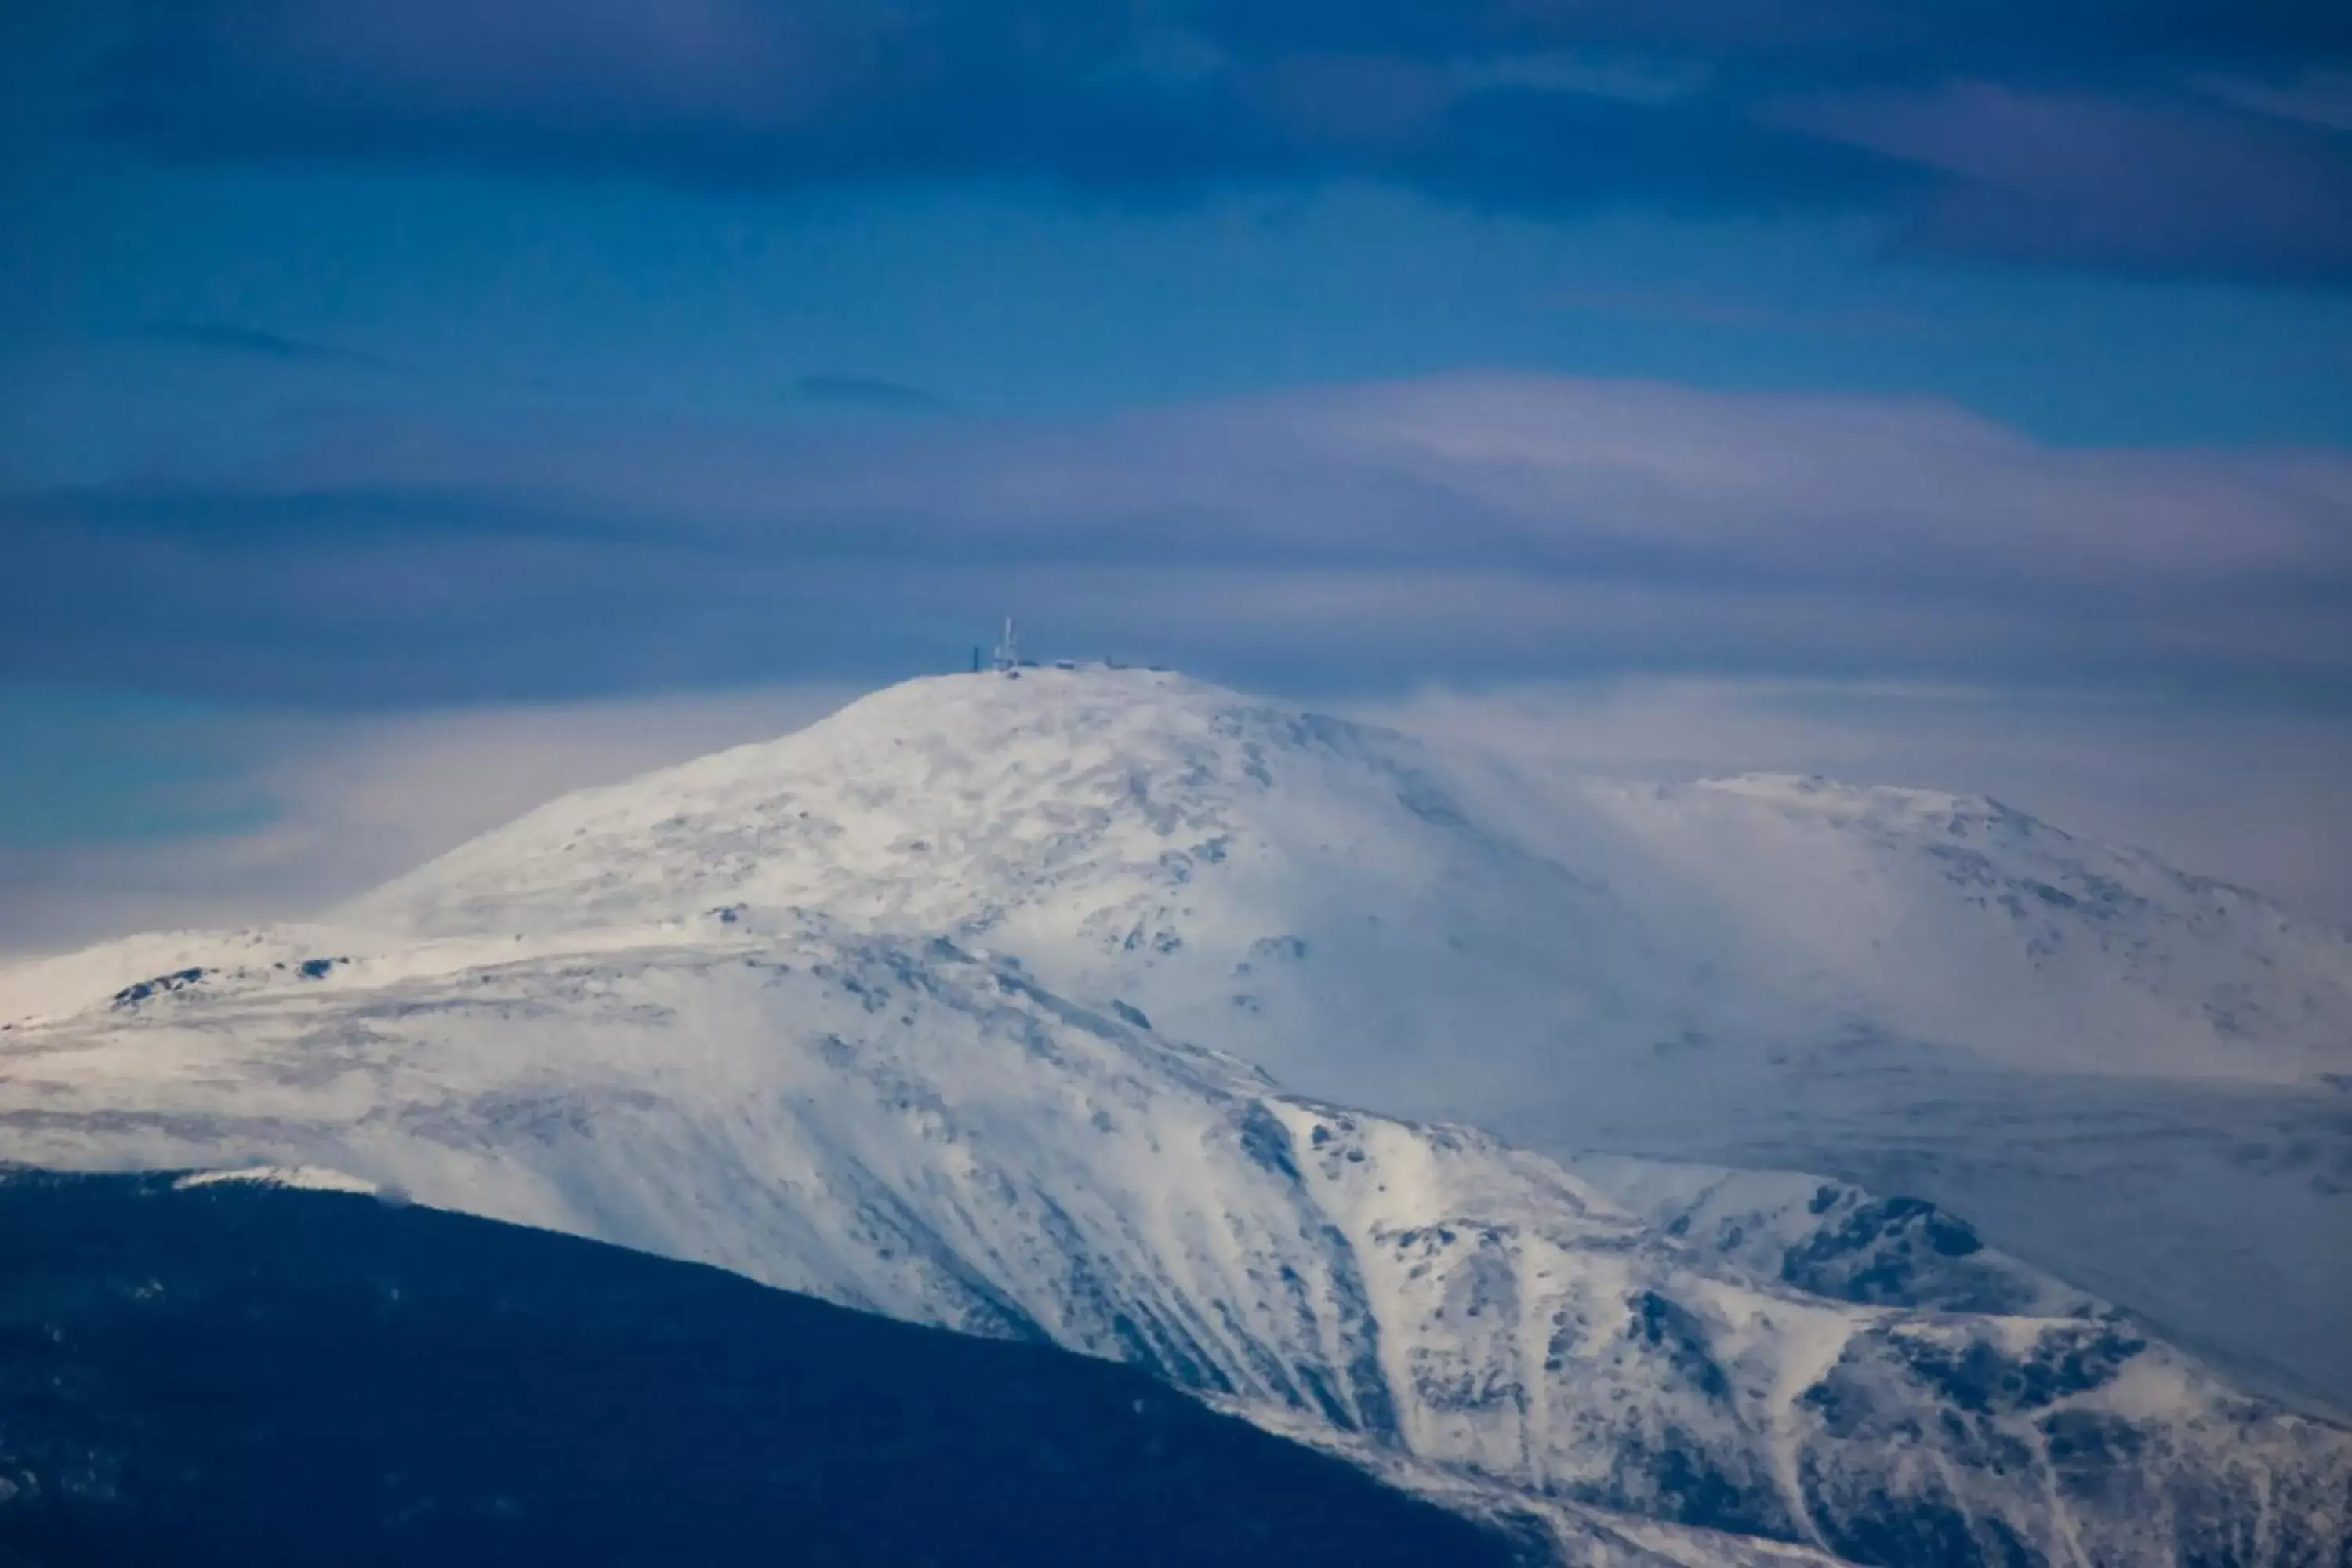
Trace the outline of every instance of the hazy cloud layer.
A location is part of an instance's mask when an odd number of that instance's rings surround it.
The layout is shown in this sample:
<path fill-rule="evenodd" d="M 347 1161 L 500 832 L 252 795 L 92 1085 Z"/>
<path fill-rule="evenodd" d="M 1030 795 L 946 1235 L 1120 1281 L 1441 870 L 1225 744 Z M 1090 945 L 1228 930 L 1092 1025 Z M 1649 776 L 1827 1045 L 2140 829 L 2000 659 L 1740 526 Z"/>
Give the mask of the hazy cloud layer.
<path fill-rule="evenodd" d="M 205 752 L 212 764 L 198 777 L 147 784 L 150 809 L 182 822 L 177 833 L 37 844 L 0 840 L 0 952 L 59 950 L 134 931 L 243 923 L 315 913 L 568 790 L 619 781 L 677 760 L 800 729 L 856 695 L 850 689 L 801 686 L 731 694 L 697 694 L 562 706 L 506 706 L 357 718 L 285 714 L 221 714 L 172 724 L 173 745 Z M 260 821 L 222 831 L 194 825 L 222 799 L 257 807 Z M 154 722 L 142 714 L 117 721 L 131 741 Z"/>
<path fill-rule="evenodd" d="M 1433 687 L 1352 705 L 1350 712 L 1433 738 L 1490 747 L 1563 770 L 1666 781 L 1758 771 L 1822 774 L 1853 783 L 1895 784 L 1989 795 L 2081 835 L 2151 850 L 2181 868 L 2250 886 L 2312 917 L 2352 928 L 2352 837 L 2338 831 L 2346 779 L 2352 776 L 2352 713 L 2164 701 L 2082 689 L 2022 693 L 1960 686 L 1633 678 L 1516 685 L 1475 690 Z"/>
<path fill-rule="evenodd" d="M 1475 204 L 1547 213 L 1626 205 L 1676 211 L 1852 210 L 1883 215 L 1908 244 L 1978 255 L 2157 270 L 2336 279 L 2352 276 L 2352 154 L 2341 110 L 2352 32 L 2339 6 L 2187 0 L 1891 6 L 1841 0 L 1765 6 L 1724 0 L 1331 4 L 1327 0 L 1153 0 L 1112 7 L 1079 0 L 145 0 L 92 85 L 95 127 L 164 158 L 298 158 L 470 164 L 529 173 L 622 173 L 709 189 L 790 189 L 876 181 L 1042 182 L 1125 200 L 1179 199 L 1213 186 L 1370 179 Z"/>
<path fill-rule="evenodd" d="M 1060 649 L 1110 653 L 1312 687 L 1609 668 L 1882 674 L 2049 684 L 2085 679 L 2352 689 L 2352 461 L 2332 454 L 2053 449 L 1941 404 L 1702 393 L 1664 384 L 1490 375 L 1342 388 L 1071 424 L 1008 424 L 950 417 L 855 425 L 512 421 L 463 426 L 363 419 L 330 426 L 268 467 L 5 500 L 12 570 L 0 584 L 0 658 L 11 670 L 85 684 L 342 707 L 574 695 L 951 668 L 1006 610 L 1030 616 Z"/>
<path fill-rule="evenodd" d="M 1338 706 L 1355 716 L 1412 730 L 1444 744 L 1472 742 L 1570 771 L 1669 780 L 1769 769 L 1991 793 L 2075 832 L 2148 847 L 2184 867 L 2255 887 L 2313 916 L 2352 925 L 2352 839 L 2340 832 L 2342 780 L 2352 773 L 2352 724 L 2341 713 L 2242 712 L 2081 693 L 2020 695 L 1965 687 L 1639 678 L 1360 694 Z M 201 746 L 218 765 L 155 805 L 200 813 L 219 797 L 265 805 L 266 823 L 151 838 L 0 847 L 0 953 L 61 949 L 138 930 L 241 923 L 315 913 L 568 789 L 608 783 L 727 745 L 792 731 L 853 697 L 851 688 L 802 686 L 736 693 L 352 718 L 226 716 L 178 726 L 176 744 Z"/>

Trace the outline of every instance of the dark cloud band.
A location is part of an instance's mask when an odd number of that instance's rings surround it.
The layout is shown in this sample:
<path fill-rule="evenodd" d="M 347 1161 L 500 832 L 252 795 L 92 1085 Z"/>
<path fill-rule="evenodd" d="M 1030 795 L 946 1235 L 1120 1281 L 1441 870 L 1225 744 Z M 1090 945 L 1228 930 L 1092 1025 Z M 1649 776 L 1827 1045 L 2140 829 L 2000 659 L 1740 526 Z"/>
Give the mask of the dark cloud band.
<path fill-rule="evenodd" d="M 940 0 L 898 6 L 822 0 L 283 0 L 266 7 L 184 0 L 148 5 L 95 83 L 94 125 L 115 139 L 171 159 L 289 157 L 467 163 L 528 174 L 623 173 L 702 188 L 753 192 L 874 182 L 1034 182 L 1145 202 L 1233 185 L 1377 180 L 1455 201 L 1552 215 L 1614 206 L 1745 213 L 1826 208 L 1878 214 L 1906 244 L 1983 257 L 2170 272 L 2339 280 L 2351 276 L 2352 145 L 2310 81 L 2352 56 L 2352 25 L 2340 7 L 2179 0 L 1891 6 L 1829 0 L 1762 6 L 1726 0 L 1532 0 L 1101 4 Z"/>

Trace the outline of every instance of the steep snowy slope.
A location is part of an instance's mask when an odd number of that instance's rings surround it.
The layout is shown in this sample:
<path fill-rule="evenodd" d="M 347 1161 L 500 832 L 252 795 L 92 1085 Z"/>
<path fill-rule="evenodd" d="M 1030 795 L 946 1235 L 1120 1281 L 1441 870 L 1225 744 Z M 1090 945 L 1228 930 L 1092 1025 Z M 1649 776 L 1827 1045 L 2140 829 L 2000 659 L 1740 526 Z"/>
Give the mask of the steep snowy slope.
<path fill-rule="evenodd" d="M 1056 1343 L 1134 1363 L 1433 1489 L 1515 1498 L 1580 1561 L 1773 1561 L 1771 1542 L 1874 1563 L 2336 1563 L 2352 1541 L 2352 1433 L 2245 1398 L 2129 1323 L 2095 1310 L 2038 1317 L 1866 1305 L 1844 1277 L 1773 1278 L 1612 1201 L 1559 1165 L 1465 1129 L 1416 1125 L 1281 1095 L 1253 1068 L 1155 1033 L 1134 1010 L 1081 1006 L 950 942 L 845 931 L 818 915 L 729 908 L 685 920 L 580 932 L 446 938 L 394 949 L 299 931 L 180 943 L 169 972 L 72 1000 L 103 968 L 97 957 L 0 984 L 0 1149 L 20 1162 L 74 1168 L 264 1163 L 338 1171 L 446 1206 L 619 1242 L 917 1321 Z M 2006 1301 L 2037 1314 L 2079 1302 Z"/>
<path fill-rule="evenodd" d="M 585 931 L 613 922 L 810 907 L 868 930 L 932 932 L 1015 957 L 1068 994 L 1127 1001 L 1169 1032 L 1240 1053 L 1301 1089 L 1412 1115 L 1471 1121 L 1556 1152 L 1591 1148 L 1817 1171 L 1938 1201 L 2042 1268 L 2128 1306 L 2278 1391 L 2352 1405 L 2352 1345 L 2338 1323 L 2352 1272 L 2352 942 L 2243 893 L 2088 843 L 1986 801 L 1770 777 L 1665 787 L 1535 773 L 1145 671 L 1037 671 L 919 681 L 875 695 L 805 732 L 557 802 L 362 900 L 350 918 L 415 937 Z"/>

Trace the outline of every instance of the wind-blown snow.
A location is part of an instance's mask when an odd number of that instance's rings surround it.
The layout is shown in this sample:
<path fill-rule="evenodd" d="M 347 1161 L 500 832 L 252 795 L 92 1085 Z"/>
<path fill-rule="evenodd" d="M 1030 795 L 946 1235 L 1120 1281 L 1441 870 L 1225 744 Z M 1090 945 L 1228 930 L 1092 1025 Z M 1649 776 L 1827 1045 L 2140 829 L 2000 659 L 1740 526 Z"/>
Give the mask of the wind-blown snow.
<path fill-rule="evenodd" d="M 2240 1394 L 2140 1326 L 2147 1316 L 2303 1387 L 2326 1389 L 2342 1209 L 2346 940 L 2137 858 L 2086 846 L 1988 803 L 1773 779 L 1662 789 L 1542 776 L 1142 671 L 1033 671 L 920 682 L 876 696 L 803 734 L 557 802 L 310 928 L 141 938 L 0 973 L 0 1157 L 61 1166 L 325 1168 L 432 1203 L 689 1258 L 891 1315 L 1117 1355 L 1417 1480 L 1522 1500 L 1589 1560 L 1709 1561 L 1695 1529 L 1864 1561 L 2336 1563 L 2352 1531 L 2352 1436 Z M 1448 1118 L 1582 1145 L 1860 1173 L 1878 1165 L 1969 1217 L 1825 1180 L 1580 1154 L 1564 1165 Z M 2267 1118 L 2323 1131 L 2250 1154 L 2244 1129 Z"/>
<path fill-rule="evenodd" d="M 303 1191 L 320 1191 L 374 1196 L 383 1194 L 383 1189 L 373 1183 L 325 1167 L 310 1166 L 286 1167 L 261 1165 L 192 1172 L 178 1178 L 173 1184 L 176 1189 L 192 1189 L 227 1184 L 248 1184 Z"/>

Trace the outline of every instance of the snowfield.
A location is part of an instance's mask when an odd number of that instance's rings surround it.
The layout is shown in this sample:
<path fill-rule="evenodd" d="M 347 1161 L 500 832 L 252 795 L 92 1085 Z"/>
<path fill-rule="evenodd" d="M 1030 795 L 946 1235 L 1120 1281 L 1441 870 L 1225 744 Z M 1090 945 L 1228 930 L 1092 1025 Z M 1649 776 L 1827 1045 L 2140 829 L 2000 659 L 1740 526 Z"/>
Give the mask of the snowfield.
<path fill-rule="evenodd" d="M 1881 1192 L 1919 1194 L 1969 1217 L 2002 1246 L 2135 1310 L 2269 1392 L 2327 1411 L 2352 1408 L 2352 937 L 2293 919 L 2252 894 L 2089 843 L 1988 800 L 1772 776 L 1664 786 L 1548 773 L 1150 671 L 1052 670 L 919 680 L 876 694 L 803 732 L 558 801 L 362 900 L 352 916 L 415 937 L 536 934 L 722 910 L 811 908 L 860 929 L 933 933 L 1015 957 L 1065 994 L 1127 1000 L 1165 1031 L 1243 1055 L 1294 1089 L 1423 1119 L 1469 1121 L 1556 1155 L 1598 1149 L 1731 1165 L 1822 1171 Z"/>
<path fill-rule="evenodd" d="M 369 896 L 325 925 L 141 938 L 0 972 L 0 1159 L 68 1168 L 268 1167 L 254 1179 L 348 1183 L 696 1260 L 892 1316 L 1122 1358 L 1456 1503 L 1541 1515 L 1574 1561 L 2339 1564 L 2352 1549 L 2352 1432 L 2241 1389 L 2246 1376 L 2324 1412 L 2352 1361 L 2331 1338 L 2347 1282 L 2352 945 L 2241 893 L 2092 846 L 1983 801 L 1771 778 L 1664 788 L 1545 776 L 1146 671 L 1033 671 L 910 682 L 797 735 L 559 801 Z"/>

